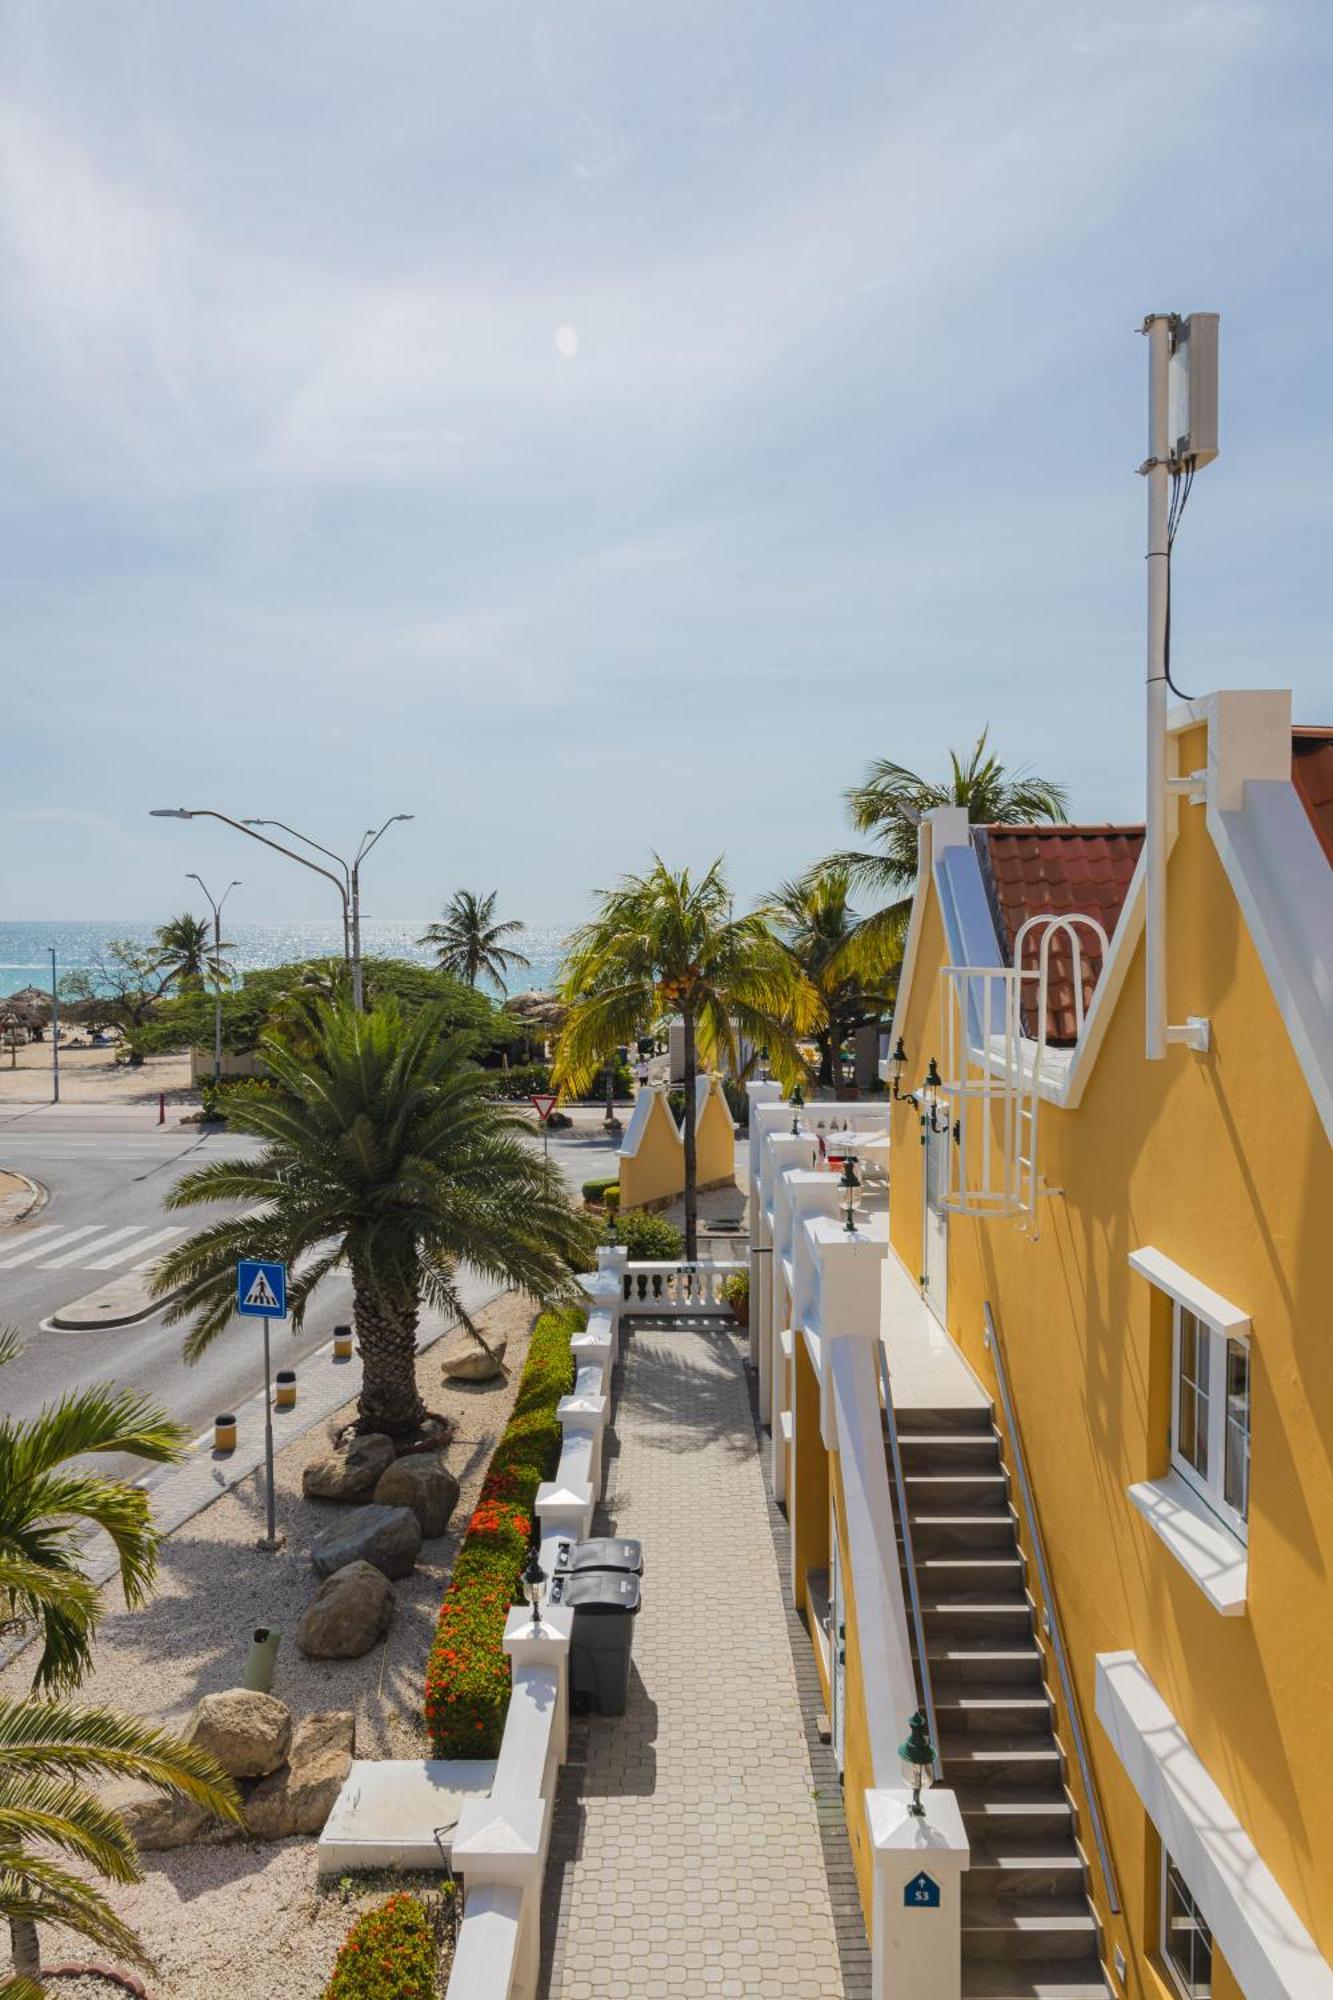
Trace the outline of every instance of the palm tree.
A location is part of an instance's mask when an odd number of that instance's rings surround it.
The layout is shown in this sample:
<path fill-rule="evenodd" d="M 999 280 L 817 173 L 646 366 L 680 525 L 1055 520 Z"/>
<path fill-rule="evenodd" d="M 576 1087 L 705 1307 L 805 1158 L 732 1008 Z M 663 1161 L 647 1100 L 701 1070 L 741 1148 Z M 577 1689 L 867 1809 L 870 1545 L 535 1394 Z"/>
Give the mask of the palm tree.
<path fill-rule="evenodd" d="M 155 1572 L 158 1539 L 143 1489 L 85 1468 L 83 1455 L 127 1452 L 150 1463 L 171 1463 L 183 1455 L 186 1434 L 153 1405 L 129 1393 L 98 1387 L 68 1395 L 30 1420 L 0 1420 L 0 1631 L 37 1626 L 43 1643 L 33 1676 L 34 1694 L 24 1699 L 0 1698 L 0 1919 L 9 1923 L 15 1976 L 0 1986 L 5 2000 L 41 1995 L 40 1924 L 54 1923 L 140 1963 L 146 1962 L 136 1936 L 71 1862 L 120 1884 L 141 1880 L 133 1839 L 122 1815 L 99 1800 L 89 1781 L 127 1777 L 193 1800 L 225 1820 L 242 1822 L 237 1791 L 213 1760 L 149 1723 L 105 1709 L 74 1707 L 64 1696 L 86 1673 L 102 1597 L 81 1567 L 84 1529 L 107 1532 L 117 1553 L 122 1594 L 130 1607 L 144 1602 Z M 18 1355 L 18 1337 L 12 1330 L 0 1332 L 0 1367 Z"/>
<path fill-rule="evenodd" d="M 226 940 L 215 948 L 212 942 L 212 926 L 207 922 L 185 913 L 156 928 L 154 935 L 158 954 L 153 970 L 162 977 L 161 992 L 174 984 L 179 990 L 202 989 L 206 973 L 216 986 L 228 984 L 230 975 L 222 955 L 233 948 Z"/>
<path fill-rule="evenodd" d="M 656 855 L 648 875 L 624 877 L 616 889 L 601 893 L 598 913 L 570 937 L 560 991 L 569 1009 L 556 1046 L 553 1086 L 582 1090 L 614 1049 L 676 1014 L 684 1024 L 685 1255 L 697 1256 L 696 1076 L 699 1056 L 738 1071 L 737 1033 L 768 1046 L 778 1060 L 799 1063 L 795 1037 L 814 1015 L 815 999 L 791 955 L 783 949 L 760 912 L 733 919 L 720 858 L 698 881 L 687 870 L 672 872 Z"/>
<path fill-rule="evenodd" d="M 179 1180 L 166 1198 L 172 1208 L 228 1200 L 262 1204 L 261 1211 L 210 1224 L 159 1262 L 151 1284 L 158 1297 L 174 1294 L 168 1320 L 194 1319 L 184 1347 L 187 1361 L 197 1360 L 232 1319 L 237 1260 L 258 1254 L 285 1260 L 292 1272 L 287 1303 L 297 1330 L 317 1283 L 336 1267 L 349 1269 L 363 1370 L 357 1428 L 405 1439 L 417 1434 L 428 1413 L 415 1379 L 416 1331 L 423 1302 L 455 1317 L 475 1333 L 460 1296 L 458 1274 L 463 1261 L 484 1276 L 543 1298 L 565 1296 L 589 1251 L 587 1228 L 530 1144 L 526 1122 L 512 1109 L 488 1098 L 486 1077 L 468 1061 L 469 1036 L 446 1031 L 444 1009 L 432 1004 L 406 1019 L 391 1000 L 361 1014 L 346 1002 L 317 1006 L 311 1017 L 313 1047 L 299 1051 L 268 1036 L 261 1045 L 273 1087 L 234 1093 L 229 1123 L 264 1140 L 264 1150 L 250 1158 L 215 1162 Z"/>
<path fill-rule="evenodd" d="M 1065 822 L 1068 789 L 1055 781 L 1018 770 L 1011 775 L 987 747 L 989 726 L 985 727 L 967 758 L 951 749 L 949 777 L 942 783 L 931 781 L 888 759 L 873 762 L 863 783 L 845 794 L 854 828 L 877 842 L 875 851 L 850 850 L 831 855 L 812 872 L 817 876 L 845 874 L 850 889 L 893 896 L 893 902 L 863 920 L 853 956 L 860 969 L 887 954 L 901 960 L 918 862 L 918 824 L 924 813 L 943 804 L 965 807 L 971 824 L 1024 824 L 1036 821 Z"/>
<path fill-rule="evenodd" d="M 462 888 L 454 893 L 443 913 L 443 922 L 431 924 L 417 942 L 435 948 L 439 968 L 475 987 L 482 974 L 492 979 L 502 992 L 507 991 L 506 976 L 514 967 L 528 967 L 529 959 L 501 940 L 524 930 L 521 921 L 495 921 L 496 890 L 481 896 Z"/>
<path fill-rule="evenodd" d="M 878 1020 L 891 1005 L 899 955 L 882 946 L 878 954 L 864 943 L 862 920 L 851 906 L 849 876 L 847 870 L 830 868 L 821 873 L 783 884 L 764 909 L 787 950 L 818 997 L 819 1011 L 811 1031 L 820 1056 L 817 1084 L 836 1089 L 842 1084 L 841 1049 L 848 1035 L 865 1020 Z M 785 1082 L 796 1081 L 778 1068 Z"/>

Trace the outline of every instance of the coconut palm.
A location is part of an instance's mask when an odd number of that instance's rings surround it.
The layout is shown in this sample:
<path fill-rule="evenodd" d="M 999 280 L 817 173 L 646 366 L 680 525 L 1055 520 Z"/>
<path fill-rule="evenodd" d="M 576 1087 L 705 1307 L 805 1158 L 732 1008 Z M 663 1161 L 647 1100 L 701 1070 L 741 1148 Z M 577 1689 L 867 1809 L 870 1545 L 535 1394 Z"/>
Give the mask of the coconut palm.
<path fill-rule="evenodd" d="M 297 1051 L 269 1036 L 261 1044 L 272 1087 L 234 1093 L 227 1109 L 231 1125 L 266 1142 L 252 1158 L 217 1161 L 179 1180 L 165 1199 L 174 1208 L 228 1200 L 261 1205 L 258 1211 L 211 1224 L 167 1255 L 156 1267 L 152 1289 L 171 1300 L 168 1320 L 192 1319 L 185 1359 L 195 1361 L 232 1320 L 237 1260 L 256 1255 L 284 1259 L 291 1270 L 287 1304 L 296 1330 L 319 1280 L 337 1267 L 349 1269 L 363 1370 L 357 1427 L 401 1439 L 415 1435 L 428 1414 L 415 1377 L 416 1332 L 422 1304 L 439 1309 L 473 1330 L 458 1287 L 463 1261 L 483 1276 L 544 1298 L 566 1295 L 589 1250 L 586 1226 L 530 1144 L 527 1125 L 515 1111 L 487 1097 L 487 1079 L 468 1060 L 470 1037 L 446 1031 L 444 1010 L 433 1004 L 406 1018 L 387 1000 L 362 1014 L 345 1002 L 315 1008 L 311 1049 Z"/>
<path fill-rule="evenodd" d="M 943 782 L 931 781 L 888 759 L 873 762 L 864 781 L 846 794 L 852 824 L 858 832 L 873 836 L 875 849 L 842 851 L 817 865 L 814 875 L 845 874 L 850 890 L 892 896 L 893 902 L 864 919 L 852 955 L 862 969 L 889 954 L 900 961 L 917 869 L 919 821 L 924 813 L 943 804 L 964 807 L 972 824 L 1018 824 L 1066 821 L 1067 787 L 1021 769 L 1010 774 L 988 747 L 988 725 L 966 757 L 951 749 L 949 777 Z"/>
<path fill-rule="evenodd" d="M 517 920 L 495 921 L 496 890 L 481 896 L 462 888 L 454 893 L 444 910 L 442 922 L 431 924 L 417 942 L 435 948 L 438 967 L 475 987 L 483 974 L 493 980 L 502 992 L 507 991 L 506 976 L 513 968 L 529 966 L 528 958 L 501 940 L 522 932 L 523 924 Z"/>
<path fill-rule="evenodd" d="M 861 919 L 851 905 L 849 875 L 845 869 L 828 869 L 818 875 L 784 883 L 764 909 L 803 975 L 818 996 L 819 1012 L 810 1030 L 819 1052 L 818 1085 L 837 1089 L 842 1083 L 841 1050 L 846 1039 L 862 1022 L 878 1020 L 892 1003 L 900 954 L 882 942 L 878 954 L 864 944 Z M 778 1065 L 777 1072 L 784 1082 L 797 1081 Z"/>
<path fill-rule="evenodd" d="M 685 870 L 673 873 L 656 855 L 648 875 L 624 877 L 616 889 L 601 893 L 598 913 L 570 937 L 560 989 L 569 1011 L 556 1045 L 552 1086 L 583 1090 L 615 1049 L 678 1014 L 684 1025 L 685 1255 L 692 1260 L 697 1254 L 696 1076 L 699 1058 L 738 1072 L 737 1030 L 753 1044 L 766 1044 L 777 1061 L 800 1063 L 795 1039 L 815 1013 L 815 999 L 792 955 L 783 949 L 760 912 L 733 918 L 720 858 L 700 879 Z"/>
<path fill-rule="evenodd" d="M 85 1874 L 88 1869 L 121 1884 L 141 1879 L 132 1835 L 122 1815 L 99 1800 L 93 1785 L 106 1778 L 131 1778 L 193 1800 L 225 1820 L 241 1821 L 237 1791 L 213 1760 L 149 1723 L 100 1708 L 75 1707 L 64 1697 L 86 1671 L 102 1596 L 81 1567 L 85 1529 L 104 1530 L 115 1548 L 123 1597 L 131 1607 L 144 1601 L 155 1573 L 157 1538 L 143 1489 L 89 1469 L 79 1461 L 89 1454 L 128 1453 L 149 1463 L 171 1462 L 183 1455 L 185 1432 L 147 1401 L 125 1392 L 100 1387 L 70 1394 L 29 1420 L 0 1419 L 0 1628 L 9 1633 L 33 1626 L 42 1642 L 33 1676 L 34 1696 L 0 1699 L 0 1919 L 9 1923 L 15 1976 L 0 1986 L 4 2000 L 41 1996 L 40 1925 L 56 1924 L 139 1963 L 146 1961 L 136 1938 Z M 12 1330 L 0 1334 L 0 1367 L 17 1356 L 19 1341 Z"/>
<path fill-rule="evenodd" d="M 157 955 L 153 969 L 162 979 L 161 992 L 174 985 L 180 990 L 202 989 L 206 974 L 215 986 L 226 985 L 231 975 L 222 955 L 233 948 L 226 940 L 215 947 L 212 940 L 212 925 L 186 912 L 173 918 L 154 931 Z"/>

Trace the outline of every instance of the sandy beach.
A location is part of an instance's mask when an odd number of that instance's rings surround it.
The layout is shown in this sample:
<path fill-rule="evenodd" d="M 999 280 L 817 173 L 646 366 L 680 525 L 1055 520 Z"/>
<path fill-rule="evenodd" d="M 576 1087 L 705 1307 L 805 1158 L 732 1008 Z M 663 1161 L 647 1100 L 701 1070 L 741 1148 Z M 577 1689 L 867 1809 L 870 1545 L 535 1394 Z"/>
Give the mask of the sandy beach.
<path fill-rule="evenodd" d="M 114 1045 L 100 1048 L 61 1048 L 59 1065 L 61 1102 L 130 1104 L 154 1102 L 164 1092 L 169 1103 L 185 1103 L 195 1096 L 190 1081 L 190 1057 L 184 1052 L 150 1056 L 139 1066 L 117 1063 Z M 49 1103 L 52 1099 L 52 1049 L 49 1041 L 23 1045 L 15 1051 L 0 1050 L 0 1107 L 7 1103 Z"/>

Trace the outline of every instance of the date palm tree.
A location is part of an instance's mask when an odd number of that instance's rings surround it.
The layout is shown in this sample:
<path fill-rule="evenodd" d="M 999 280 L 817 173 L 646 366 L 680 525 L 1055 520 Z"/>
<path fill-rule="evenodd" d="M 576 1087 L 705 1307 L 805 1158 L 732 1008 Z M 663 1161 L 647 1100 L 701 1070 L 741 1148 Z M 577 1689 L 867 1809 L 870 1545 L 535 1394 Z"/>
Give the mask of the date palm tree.
<path fill-rule="evenodd" d="M 601 893 L 599 912 L 570 938 L 560 987 L 568 1012 L 556 1045 L 552 1085 L 581 1091 L 614 1049 L 679 1014 L 684 1026 L 684 1083 L 685 1255 L 697 1256 L 696 1080 L 699 1059 L 739 1071 L 738 1032 L 754 1044 L 765 1044 L 777 1060 L 799 1065 L 796 1038 L 814 1016 L 817 1002 L 802 972 L 759 912 L 733 918 L 720 858 L 698 880 L 687 870 L 673 872 L 656 856 L 647 875 L 624 877 L 616 889 Z"/>
<path fill-rule="evenodd" d="M 566 1296 L 589 1257 L 588 1232 L 555 1175 L 546 1171 L 517 1112 L 489 1098 L 485 1076 L 468 1061 L 470 1037 L 446 1031 L 443 1009 L 428 1005 L 407 1018 L 388 1000 L 362 1014 L 345 1002 L 318 1006 L 310 1018 L 311 1042 L 298 1050 L 269 1037 L 261 1043 L 271 1086 L 234 1092 L 227 1111 L 231 1125 L 266 1142 L 253 1158 L 217 1161 L 179 1180 L 166 1198 L 171 1207 L 240 1200 L 258 1211 L 212 1223 L 167 1255 L 155 1268 L 153 1291 L 171 1299 L 168 1321 L 192 1320 L 184 1357 L 196 1361 L 232 1320 L 237 1260 L 256 1255 L 285 1260 L 291 1272 L 287 1302 L 297 1330 L 318 1282 L 337 1267 L 349 1269 L 363 1370 L 357 1427 L 403 1440 L 417 1434 L 428 1413 L 415 1377 L 416 1333 L 422 1304 L 440 1309 L 474 1332 L 458 1287 L 463 1262 L 484 1276 L 543 1298 Z"/>
<path fill-rule="evenodd" d="M 529 966 L 529 959 L 502 940 L 522 932 L 524 926 L 518 920 L 499 921 L 495 920 L 496 890 L 481 896 L 462 888 L 453 894 L 443 913 L 443 921 L 431 924 L 417 942 L 435 948 L 438 967 L 474 987 L 483 975 L 492 979 L 502 992 L 507 991 L 506 976 L 513 968 Z"/>
<path fill-rule="evenodd" d="M 814 875 L 844 874 L 851 890 L 894 899 L 863 920 L 853 955 L 870 964 L 887 952 L 901 959 L 917 869 L 919 821 L 924 813 L 943 804 L 965 807 L 971 824 L 1025 824 L 1037 821 L 1064 822 L 1067 818 L 1067 787 L 1021 768 L 1011 774 L 988 748 L 989 725 L 966 756 L 951 749 L 949 776 L 942 782 L 929 780 L 889 759 L 875 760 L 862 783 L 845 794 L 854 830 L 872 837 L 874 848 L 838 852 L 817 865 Z"/>
<path fill-rule="evenodd" d="M 34 1629 L 41 1642 L 29 1698 L 0 1697 L 0 1917 L 10 1928 L 14 1977 L 0 1985 L 5 2000 L 41 1995 L 40 1925 L 58 1925 L 141 1964 L 146 1962 L 137 1938 L 85 1874 L 88 1869 L 117 1884 L 141 1880 L 134 1841 L 122 1815 L 99 1799 L 94 1786 L 109 1778 L 131 1778 L 194 1800 L 222 1819 L 241 1822 L 236 1790 L 211 1758 L 141 1719 L 74 1705 L 67 1697 L 88 1670 L 102 1595 L 83 1570 L 85 1530 L 102 1530 L 116 1551 L 122 1596 L 131 1608 L 145 1601 L 155 1573 L 158 1541 L 143 1488 L 92 1470 L 82 1461 L 89 1455 L 127 1453 L 148 1463 L 171 1463 L 183 1455 L 186 1434 L 151 1403 L 130 1393 L 99 1387 L 72 1393 L 29 1419 L 0 1419 L 0 1635 Z M 17 1334 L 0 1332 L 0 1367 L 19 1353 Z"/>
<path fill-rule="evenodd" d="M 154 935 L 157 953 L 153 969 L 161 978 L 160 992 L 174 986 L 179 990 L 202 989 L 206 974 L 215 986 L 228 984 L 230 973 L 222 954 L 233 949 L 225 940 L 216 949 L 213 944 L 211 924 L 186 912 L 156 928 Z"/>
<path fill-rule="evenodd" d="M 846 1039 L 862 1022 L 878 1020 L 892 1004 L 900 953 L 881 940 L 878 952 L 864 943 L 861 919 L 851 905 L 849 875 L 845 869 L 828 869 L 822 874 L 784 883 L 764 907 L 783 944 L 818 997 L 818 1014 L 810 1030 L 819 1052 L 818 1086 L 837 1089 L 842 1083 L 841 1049 Z M 779 1067 L 777 1072 L 785 1083 L 797 1081 Z"/>

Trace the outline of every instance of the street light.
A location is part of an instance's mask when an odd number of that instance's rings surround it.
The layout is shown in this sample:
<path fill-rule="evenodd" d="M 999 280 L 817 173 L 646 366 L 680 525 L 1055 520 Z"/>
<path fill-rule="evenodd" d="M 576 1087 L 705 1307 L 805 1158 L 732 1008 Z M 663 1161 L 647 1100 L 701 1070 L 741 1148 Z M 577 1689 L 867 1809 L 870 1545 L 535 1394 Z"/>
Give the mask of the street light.
<path fill-rule="evenodd" d="M 50 945 L 52 1013 L 51 1020 L 53 1103 L 59 1104 L 60 1098 L 59 1059 L 59 1007 L 56 948 Z"/>
<path fill-rule="evenodd" d="M 239 879 L 230 882 L 220 898 L 215 900 L 200 875 L 190 870 L 186 877 L 198 883 L 213 911 L 214 925 L 215 1032 L 214 1041 L 214 1085 L 220 1081 L 222 1060 L 222 973 L 220 957 L 221 945 L 221 910 L 232 887 L 241 886 Z"/>

